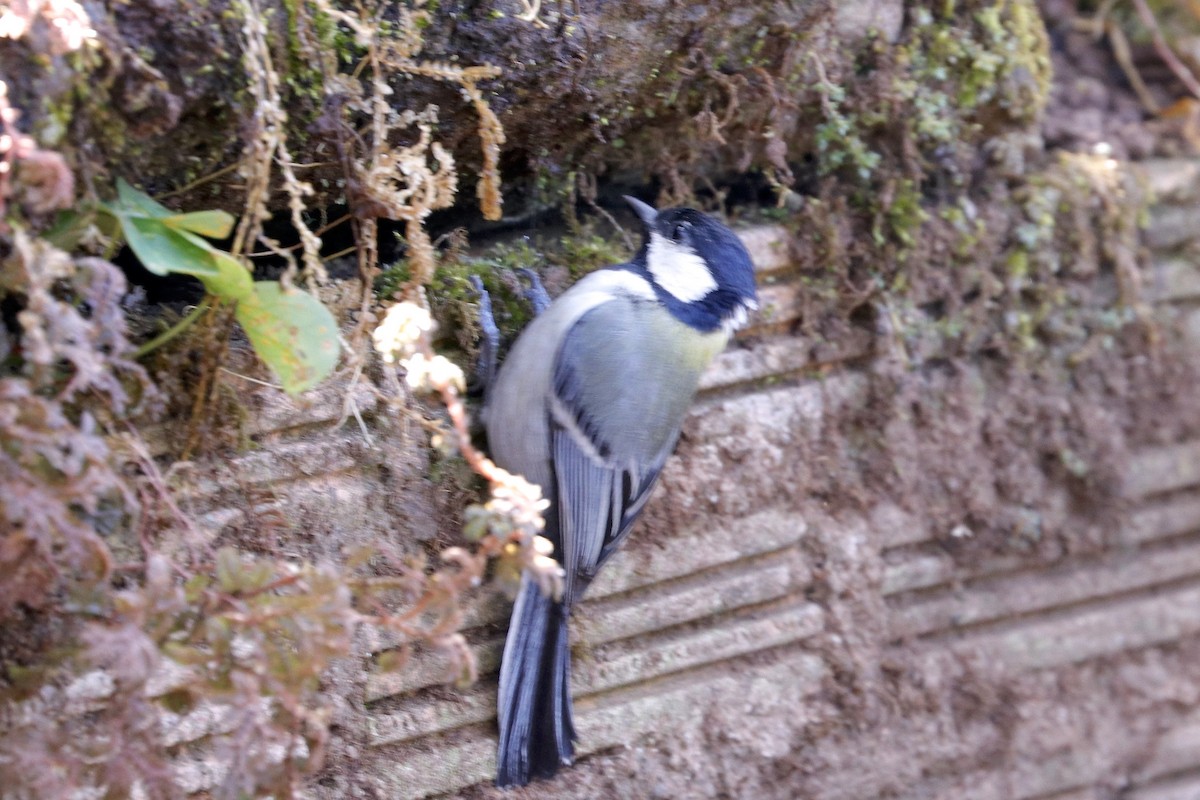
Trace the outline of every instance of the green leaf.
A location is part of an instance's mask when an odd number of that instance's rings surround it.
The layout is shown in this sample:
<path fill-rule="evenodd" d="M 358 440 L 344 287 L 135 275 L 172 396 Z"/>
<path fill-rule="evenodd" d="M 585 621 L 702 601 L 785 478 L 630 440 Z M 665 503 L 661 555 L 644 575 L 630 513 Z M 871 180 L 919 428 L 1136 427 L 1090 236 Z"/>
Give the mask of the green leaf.
<path fill-rule="evenodd" d="M 201 277 L 209 293 L 225 299 L 240 301 L 254 294 L 254 283 L 250 273 L 239 261 L 229 254 L 219 250 L 210 249 L 209 256 L 217 271 L 217 276 Z"/>
<path fill-rule="evenodd" d="M 234 594 L 242 588 L 242 581 L 243 563 L 237 550 L 227 546 L 219 549 L 215 557 L 215 573 L 219 589 L 225 593 Z"/>
<path fill-rule="evenodd" d="M 269 561 L 256 559 L 246 566 L 242 573 L 240 590 L 244 592 L 257 591 L 275 579 L 274 565 Z M 260 597 L 260 601 L 268 598 Z"/>
<path fill-rule="evenodd" d="M 233 256 L 215 248 L 196 234 L 212 238 L 226 238 L 234 227 L 234 217 L 220 210 L 175 213 L 120 179 L 117 183 L 118 200 L 103 207 L 119 221 L 127 242 L 143 265 L 154 274 L 182 273 L 198 277 L 212 295 L 237 302 L 235 313 L 260 358 L 275 372 L 286 391 L 299 394 L 327 377 L 337 363 L 339 351 L 336 322 L 328 310 L 314 297 L 299 290 L 283 290 L 277 282 L 254 282 L 245 267 Z"/>
<path fill-rule="evenodd" d="M 165 275 L 172 272 L 201 276 L 218 276 L 220 272 L 210 253 L 215 252 L 206 242 L 190 234 L 169 229 L 159 219 L 118 215 L 128 244 L 146 269 L 157 275 Z"/>
<path fill-rule="evenodd" d="M 172 211 L 142 192 L 136 189 L 122 179 L 117 179 L 117 189 L 119 202 L 114 209 L 114 213 L 121 214 L 122 212 L 142 215 L 158 219 L 175 216 L 176 212 Z"/>
<path fill-rule="evenodd" d="M 253 293 L 253 282 L 245 268 L 229 254 L 214 248 L 197 234 L 214 238 L 226 238 L 234 226 L 234 218 L 224 211 L 212 210 L 176 214 L 120 179 L 117 184 L 119 201 L 105 206 L 106 210 L 117 219 L 131 248 L 146 268 L 155 274 L 182 273 L 202 278 L 210 292 L 222 298 L 239 300 Z"/>
<path fill-rule="evenodd" d="M 331 313 L 312 295 L 297 289 L 286 290 L 274 281 L 254 282 L 254 292 L 239 301 L 235 314 L 259 356 L 274 372 L 287 392 L 294 394 L 304 391 L 316 385 L 331 373 L 338 360 L 339 348 L 337 325 Z"/>
<path fill-rule="evenodd" d="M 162 218 L 162 223 L 170 228 L 188 231 L 212 239 L 226 239 L 232 231 L 236 219 L 227 212 L 220 210 L 207 210 L 194 212 L 182 213 Z"/>
<path fill-rule="evenodd" d="M 200 574 L 194 576 L 184 583 L 185 597 L 188 603 L 192 605 L 198 604 L 202 596 L 212 583 L 212 579 L 207 575 Z"/>
<path fill-rule="evenodd" d="M 58 213 L 52 226 L 42 237 L 60 249 L 70 252 L 77 248 L 88 227 L 94 221 L 94 213 L 83 213 L 73 210 L 66 210 Z"/>

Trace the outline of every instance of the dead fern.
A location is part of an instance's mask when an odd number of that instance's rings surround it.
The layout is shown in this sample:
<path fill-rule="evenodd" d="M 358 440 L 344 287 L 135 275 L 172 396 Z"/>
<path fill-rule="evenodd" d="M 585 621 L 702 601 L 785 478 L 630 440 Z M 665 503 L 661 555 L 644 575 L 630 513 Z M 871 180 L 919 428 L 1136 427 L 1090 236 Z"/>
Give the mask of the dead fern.
<path fill-rule="evenodd" d="M 12 236 L 13 249 L 0 272 L 0 292 L 23 298 L 23 307 L 16 315 L 22 329 L 22 357 L 15 372 L 0 380 L 0 486 L 0 510 L 8 531 L 0 539 L 0 619 L 14 612 L 19 604 L 39 609 L 70 585 L 93 586 L 106 579 L 112 566 L 107 548 L 94 531 L 93 518 L 104 503 L 134 507 L 130 493 L 110 465 L 109 452 L 93 410 L 69 414 L 67 404 L 101 397 L 105 413 L 122 414 L 150 389 L 145 372 L 130 360 L 124 318 L 118 304 L 125 291 L 124 275 L 110 264 L 94 257 L 74 260 L 50 244 L 18 230 Z"/>
<path fill-rule="evenodd" d="M 482 212 L 487 219 L 500 219 L 502 202 L 498 165 L 500 149 L 505 141 L 503 128 L 478 88 L 478 81 L 499 77 L 500 69 L 489 66 L 461 66 L 418 59 L 423 43 L 421 29 L 431 21 L 428 12 L 420 8 L 396 7 L 397 23 L 386 30 L 378 22 L 388 4 L 355 2 L 356 15 L 335 7 L 327 0 L 314 0 L 319 11 L 348 28 L 365 54 L 356 75 L 364 72 L 367 77 L 348 81 L 345 76 L 326 76 L 329 91 L 337 90 L 348 99 L 343 110 L 344 120 L 363 114 L 370 122 L 355 138 L 360 149 L 349 163 L 347 198 L 363 226 L 359 242 L 369 243 L 378 217 L 405 221 L 406 239 L 417 282 L 423 285 L 432 277 L 436 257 L 424 221 L 432 211 L 451 206 L 457 191 L 457 175 L 452 155 L 431 137 L 438 110 L 434 105 L 420 111 L 397 111 L 389 100 L 396 94 L 391 82 L 398 75 L 426 77 L 458 85 L 479 115 L 483 162 L 478 191 Z M 392 144 L 393 134 L 416 129 L 417 141 L 407 147 Z M 374 263 L 366 263 L 365 268 L 373 275 Z"/>

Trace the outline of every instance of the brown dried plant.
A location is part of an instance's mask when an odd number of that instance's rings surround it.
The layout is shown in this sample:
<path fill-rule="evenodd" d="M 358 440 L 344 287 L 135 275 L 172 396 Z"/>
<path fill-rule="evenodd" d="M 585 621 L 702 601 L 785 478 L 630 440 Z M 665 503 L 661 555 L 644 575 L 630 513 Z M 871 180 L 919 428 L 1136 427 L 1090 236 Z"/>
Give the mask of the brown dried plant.
<path fill-rule="evenodd" d="M 350 30 L 365 54 L 355 76 L 325 76 L 330 85 L 348 98 L 346 114 L 363 114 L 369 121 L 357 140 L 363 144 L 356 158 L 347 161 L 347 198 L 362 226 L 360 242 L 368 261 L 363 267 L 373 272 L 375 219 L 384 218 L 404 221 L 415 283 L 423 286 L 431 280 L 437 259 L 424 222 L 432 211 L 451 206 L 457 191 L 457 175 L 452 155 L 431 137 L 438 110 L 434 105 L 419 111 L 396 111 L 389 99 L 395 94 L 390 81 L 398 75 L 432 78 L 457 85 L 479 114 L 483 161 L 478 187 L 482 212 L 487 219 L 500 219 L 502 202 L 498 165 L 500 149 L 505 140 L 503 128 L 478 88 L 478 81 L 499 77 L 500 69 L 489 66 L 461 66 L 418 59 L 423 43 L 420 30 L 431 21 L 422 1 L 411 7 L 355 1 L 355 14 L 337 8 L 328 0 L 315 0 L 316 8 Z M 395 146 L 391 136 L 416 128 L 418 141 L 408 146 Z M 379 22 L 385 10 L 394 9 L 398 17 L 396 24 L 385 29 Z"/>
<path fill-rule="evenodd" d="M 14 39 L 23 38 L 35 24 L 45 24 L 50 55 L 60 55 L 77 50 L 96 35 L 86 12 L 80 3 L 75 0 L 11 0 L 0 7 L 0 37 Z"/>
<path fill-rule="evenodd" d="M 9 201 L 18 196 L 24 209 L 32 214 L 42 214 L 69 207 L 74 203 L 75 195 L 74 176 L 62 155 L 55 151 L 39 148 L 33 138 L 24 134 L 18 127 L 19 111 L 9 103 L 7 85 L 0 80 L 0 233 L 10 232 L 8 222 L 4 221 Z"/>
<path fill-rule="evenodd" d="M 331 713 L 319 681 L 334 659 L 351 653 L 352 633 L 364 624 L 389 631 L 401 657 L 417 643 L 446 653 L 458 680 L 474 680 L 476 663 L 461 634 L 463 594 L 480 583 L 492 557 L 511 573 L 528 567 L 551 592 L 560 590 L 558 570 L 540 533 L 545 502 L 537 488 L 498 469 L 471 445 L 459 373 L 430 349 L 427 326 L 418 326 L 405 354 L 409 387 L 440 392 L 450 424 L 428 424 L 491 484 L 491 500 L 468 510 L 467 534 L 478 545 L 444 549 L 436 566 L 378 551 L 351 555 L 345 565 L 255 557 L 227 548 L 214 553 L 195 546 L 173 562 L 155 550 L 162 529 L 192 525 L 136 429 L 122 421 L 153 389 L 132 356 L 120 303 L 126 287 L 121 273 L 102 259 L 70 256 L 18 226 L 3 232 L 11 245 L 0 270 L 0 294 L 20 298 L 17 371 L 0 378 L 0 481 L 7 489 L 0 497 L 0 620 L 39 613 L 49 632 L 27 648 L 29 664 L 0 674 L 0 785 L 6 798 L 65 796 L 95 788 L 110 796 L 174 797 L 180 794 L 179 735 L 169 722 L 187 718 L 200 725 L 216 770 L 215 798 L 292 797 L 323 756 Z M 423 224 L 431 211 L 452 204 L 459 180 L 453 159 L 434 137 L 437 109 L 395 111 L 389 73 L 453 82 L 479 114 L 484 166 L 477 188 L 484 216 L 500 217 L 499 154 L 505 134 L 477 84 L 500 73 L 493 67 L 464 67 L 420 61 L 422 4 L 398 8 L 399 25 L 376 26 L 386 4 L 355 4 L 356 16 L 318 0 L 314 7 L 352 30 L 366 55 L 354 74 L 326 75 L 327 91 L 349 99 L 339 121 L 368 120 L 364 130 L 348 130 L 347 193 L 357 219 L 365 299 L 377 266 L 376 219 L 404 220 L 416 280 L 406 292 L 415 301 L 392 308 L 387 322 L 412 309 L 429 314 L 421 286 L 431 278 L 437 256 Z M 287 145 L 282 83 L 271 61 L 266 23 L 256 0 L 238 0 L 253 118 L 242 166 L 248 198 L 232 251 L 241 256 L 260 243 L 288 261 L 286 280 L 324 281 L 319 235 L 305 224 L 309 186 L 297 178 Z M 73 204 L 73 183 L 65 160 L 21 135 L 0 84 L 0 205 L 16 199 L 21 210 L 36 215 Z M 301 240 L 302 266 L 261 231 L 276 174 Z M 32 24 L 78 8 L 71 0 L 9 4 L 0 16 L 0 35 L 18 35 L 17 22 Z M 117 558 L 100 518 L 111 528 L 136 532 Z M 386 393 L 398 408 L 407 392 L 388 368 Z M 62 30 L 72 43 L 89 33 L 85 15 Z M 195 395 L 202 404 L 215 385 L 215 368 Z M 373 317 L 364 298 L 363 324 Z"/>
<path fill-rule="evenodd" d="M 479 581 L 489 559 L 502 555 L 507 571 L 515 573 L 526 567 L 551 591 L 557 591 L 558 567 L 548 556 L 548 542 L 539 538 L 545 504 L 538 488 L 498 468 L 471 445 L 465 408 L 460 396 L 464 378 L 455 365 L 433 352 L 429 339 L 432 322 L 423 288 L 432 280 L 438 257 L 423 222 L 433 210 L 450 206 L 458 188 L 453 157 L 432 136 L 438 108 L 397 112 L 388 101 L 393 94 L 387 70 L 456 83 L 479 114 L 484 161 L 477 191 L 485 218 L 499 219 L 501 202 L 498 158 L 505 137 L 500 122 L 485 101 L 476 83 L 500 75 L 497 67 L 461 66 L 419 60 L 422 27 L 430 20 L 421 3 L 397 9 L 396 33 L 386 35 L 377 23 L 385 4 L 356 3 L 357 16 L 336 8 L 326 0 L 317 0 L 318 8 L 351 30 L 365 54 L 358 72 L 367 74 L 361 84 L 341 78 L 340 85 L 351 100 L 349 111 L 359 110 L 369 121 L 359 138 L 366 152 L 347 165 L 348 199 L 359 222 L 360 269 L 366 285 L 377 271 L 376 218 L 404 220 L 412 280 L 398 293 L 406 299 L 391 307 L 374 334 L 376 347 L 386 362 L 403 362 L 411 389 L 437 392 L 446 407 L 451 423 L 449 431 L 432 422 L 434 438 L 460 452 L 472 469 L 490 483 L 491 498 L 486 505 L 469 508 L 468 536 L 480 541 L 474 553 L 457 547 L 442 553 L 443 560 L 460 567 L 454 579 L 429 582 L 449 590 L 449 599 L 457 601 L 457 591 Z M 384 371 L 394 390 L 384 398 L 399 410 L 405 393 L 390 369 Z M 417 141 L 404 147 L 390 144 L 392 133 L 416 128 Z M 400 633 L 412 637 L 414 631 L 404 630 L 404 619 L 392 618 Z M 365 290 L 361 318 L 372 319 Z"/>
<path fill-rule="evenodd" d="M 250 253 L 259 241 L 286 262 L 287 268 L 281 281 L 289 285 L 298 273 L 298 267 L 290 250 L 263 234 L 262 224 L 271 214 L 267 204 L 274 168 L 278 168 L 284 190 L 287 195 L 291 222 L 300 239 L 305 278 L 318 284 L 328 282 L 328 276 L 320 257 L 321 240 L 308 225 L 304 217 L 306 211 L 305 198 L 313 194 L 312 185 L 297 178 L 286 137 L 288 119 L 281 91 L 282 80 L 274 66 L 269 45 L 266 22 L 257 0 L 238 0 L 235 6 L 242 20 L 243 63 L 247 71 L 249 93 L 253 99 L 252 134 L 248 139 L 241 169 L 247 180 L 247 194 L 244 211 L 234 238 L 233 253 Z"/>
<path fill-rule="evenodd" d="M 0 380 L 0 436 L 6 444 L 0 451 L 0 517 L 7 523 L 0 541 L 0 620 L 13 613 L 20 604 L 39 609 L 67 585 L 93 586 L 107 578 L 112 565 L 107 547 L 95 531 L 92 519 L 104 505 L 132 506 L 128 491 L 110 464 L 109 451 L 93 409 L 69 414 L 69 405 L 85 398 L 107 413 L 122 414 L 150 389 L 144 370 L 130 359 L 124 319 L 119 303 L 125 292 L 125 276 L 111 264 L 95 257 L 76 259 L 19 229 L 12 232 L 12 251 L 0 268 L 0 293 L 22 295 L 25 305 L 16 315 L 22 330 L 22 370 Z"/>
<path fill-rule="evenodd" d="M 500 558 L 498 574 L 514 584 L 521 572 L 527 570 L 546 593 L 557 596 L 562 590 L 562 570 L 551 556 L 552 544 L 540 535 L 544 527 L 543 513 L 549 505 L 540 487 L 497 466 L 472 444 L 467 413 L 461 395 L 466 383 L 461 369 L 431 348 L 430 335 L 434 325 L 426 304 L 405 300 L 393 305 L 374 334 L 375 345 L 386 363 L 401 363 L 406 371 L 406 383 L 413 391 L 437 393 L 447 410 L 450 428 L 434 424 L 434 441 L 458 451 L 473 471 L 488 482 L 490 498 L 486 503 L 467 508 L 466 537 L 479 543 L 474 553 L 455 547 L 442 554 L 443 559 L 461 566 L 463 572 L 480 579 L 488 560 Z M 393 398 L 404 397 L 393 372 L 385 370 L 386 379 L 394 382 Z M 413 291 L 423 301 L 423 286 Z"/>
<path fill-rule="evenodd" d="M 93 664 L 81 633 L 88 620 L 112 612 L 111 580 L 119 569 L 102 528 L 120 527 L 140 513 L 139 502 L 120 470 L 105 432 L 106 426 L 153 393 L 145 373 L 133 362 L 120 301 L 125 292 L 124 275 L 112 265 L 98 258 L 74 258 L 18 228 L 11 235 L 12 250 L 0 271 L 0 293 L 23 302 L 17 317 L 21 327 L 20 360 L 0 382 L 0 517 L 5 523 L 0 539 L 0 617 L 6 624 L 0 646 L 23 653 L 21 659 L 6 662 L 0 676 L 0 781 L 5 797 L 64 797 L 86 785 L 128 786 L 139 779 L 151 797 L 166 797 L 157 781 L 167 775 L 165 750 L 155 743 L 157 716 L 140 693 L 123 689 L 146 670 L 146 649 L 123 648 L 121 660 L 110 673 L 89 675 Z"/>

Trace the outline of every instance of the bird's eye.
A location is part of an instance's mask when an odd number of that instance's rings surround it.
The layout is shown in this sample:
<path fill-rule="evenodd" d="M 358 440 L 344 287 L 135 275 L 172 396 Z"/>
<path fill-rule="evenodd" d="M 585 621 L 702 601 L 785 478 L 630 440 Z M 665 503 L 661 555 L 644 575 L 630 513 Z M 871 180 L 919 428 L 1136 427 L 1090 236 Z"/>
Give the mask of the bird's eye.
<path fill-rule="evenodd" d="M 691 227 L 689 223 L 682 222 L 675 225 L 672 230 L 671 237 L 673 241 L 678 242 L 682 241 L 687 237 L 687 232 Z"/>

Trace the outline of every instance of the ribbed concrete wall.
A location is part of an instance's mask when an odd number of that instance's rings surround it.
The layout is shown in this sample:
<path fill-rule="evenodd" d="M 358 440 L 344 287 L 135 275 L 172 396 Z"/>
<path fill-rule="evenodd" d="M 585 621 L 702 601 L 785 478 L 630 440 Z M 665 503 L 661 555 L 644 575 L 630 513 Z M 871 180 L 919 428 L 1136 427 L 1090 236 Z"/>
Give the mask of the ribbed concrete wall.
<path fill-rule="evenodd" d="M 652 534 L 639 537 L 604 571 L 574 620 L 576 698 L 582 761 L 559 780 L 534 786 L 520 797 L 810 796 L 824 798 L 990 798 L 1195 800 L 1200 787 L 1200 441 L 1173 443 L 1137 451 L 1124 476 L 1127 523 L 1104 545 L 1048 562 L 1011 554 L 982 556 L 966 564 L 937 543 L 946 536 L 892 498 L 881 498 L 863 513 L 826 515 L 794 478 L 794 465 L 831 417 L 864 401 L 872 336 L 851 334 L 832 347 L 788 334 L 802 288 L 789 276 L 783 231 L 766 227 L 742 232 L 762 272 L 765 320 L 715 364 L 686 427 L 684 447 L 666 470 L 662 491 L 648 512 Z M 464 692 L 443 687 L 444 664 L 421 654 L 400 674 L 379 674 L 343 666 L 353 688 L 337 721 L 363 796 L 414 798 L 456 792 L 488 780 L 493 771 L 495 676 L 509 607 L 501 598 L 486 594 L 470 612 L 468 631 L 484 677 Z M 384 536 L 421 526 L 415 517 L 396 521 L 388 496 L 419 485 L 413 440 L 368 448 L 354 425 L 331 430 L 343 407 L 336 387 L 293 409 L 272 401 L 250 426 L 264 448 L 202 478 L 195 500 L 212 535 L 242 519 L 248 481 L 269 494 L 259 513 L 278 507 L 307 517 L 314 535 Z M 1145 237 L 1158 255 L 1147 286 L 1163 331 L 1184 330 L 1200 354 L 1200 269 L 1177 250 L 1196 237 L 1198 164 L 1174 161 L 1144 167 L 1161 200 Z M 217 767 L 205 760 L 204 738 L 221 727 L 221 714 L 207 708 L 171 724 L 182 747 L 181 776 L 193 792 L 211 786 Z M 389 643 L 367 636 L 364 666 Z M 735 443 L 749 436 L 760 449 L 739 455 Z M 358 404 L 369 418 L 375 400 L 363 391 Z M 223 508 L 221 498 L 236 488 L 238 500 Z"/>

